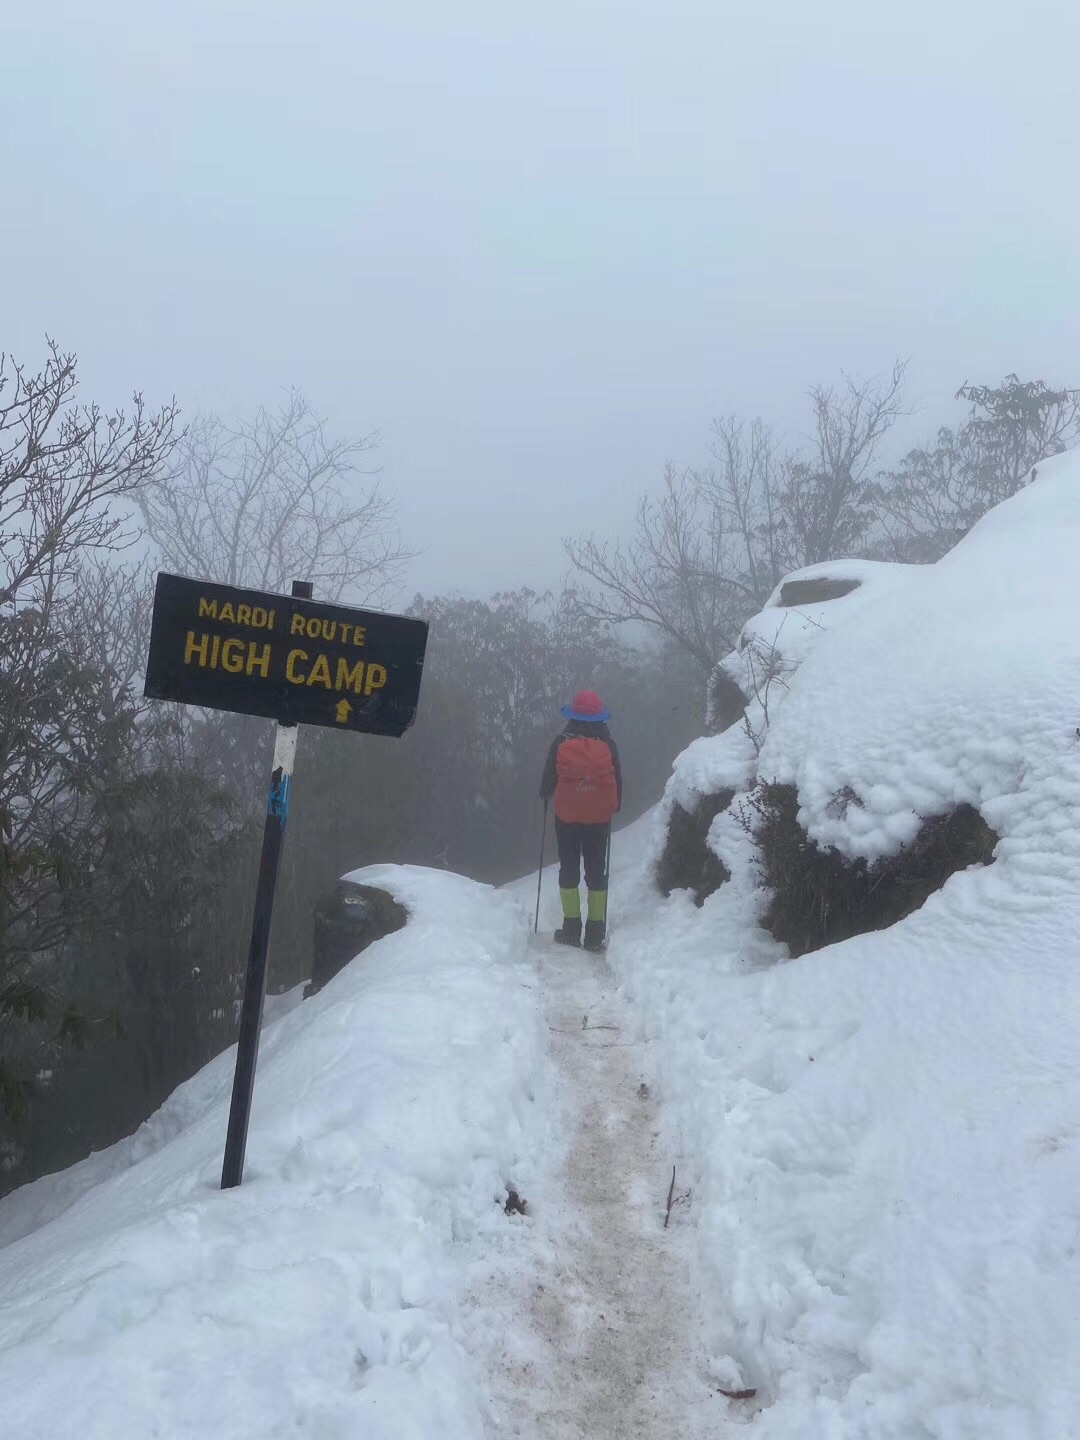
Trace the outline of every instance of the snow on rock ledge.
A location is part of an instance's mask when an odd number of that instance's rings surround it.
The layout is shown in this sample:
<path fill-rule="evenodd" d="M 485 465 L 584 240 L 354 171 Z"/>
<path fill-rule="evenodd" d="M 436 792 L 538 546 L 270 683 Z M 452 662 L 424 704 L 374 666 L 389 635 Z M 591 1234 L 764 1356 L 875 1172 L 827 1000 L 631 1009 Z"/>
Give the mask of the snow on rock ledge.
<path fill-rule="evenodd" d="M 758 768 L 762 778 L 798 787 L 801 822 L 814 840 L 869 859 L 892 852 L 915 835 L 921 821 L 967 801 L 1004 837 L 998 858 L 1043 877 L 1068 875 L 1080 882 L 1080 826 L 1069 819 L 1080 780 L 1080 623 L 1080 593 L 1075 556 L 1080 552 L 1080 457 L 1067 454 L 1040 465 L 1034 482 L 986 516 L 957 548 L 932 567 L 905 567 L 908 577 L 877 602 L 860 607 L 816 638 L 764 736 Z M 840 808 L 832 802 L 848 786 L 860 802 Z"/>
<path fill-rule="evenodd" d="M 820 634 L 889 596 L 921 567 L 859 560 L 841 560 L 806 567 L 786 575 L 770 596 L 764 608 L 743 625 L 737 649 L 719 663 L 710 685 L 710 715 L 712 728 L 719 732 L 745 715 L 752 733 L 760 737 L 768 721 L 770 708 L 781 702 L 790 680 Z M 728 708 L 721 716 L 717 708 L 721 694 L 729 696 Z M 729 697 L 737 693 L 743 699 L 738 715 Z"/>
<path fill-rule="evenodd" d="M 798 668 L 817 641 L 830 628 L 883 601 L 906 582 L 919 567 L 851 560 L 806 567 L 783 578 L 762 611 L 744 625 L 738 648 L 717 666 L 710 683 L 710 723 L 718 733 L 700 738 L 678 757 L 660 810 L 665 839 L 657 857 L 656 880 L 663 894 L 676 887 L 694 890 L 699 905 L 727 875 L 727 862 L 710 841 L 712 817 L 729 806 L 733 794 L 747 789 L 756 775 L 759 749 L 771 721 L 785 699 Z M 703 887 L 697 880 L 702 874 L 712 876 Z"/>

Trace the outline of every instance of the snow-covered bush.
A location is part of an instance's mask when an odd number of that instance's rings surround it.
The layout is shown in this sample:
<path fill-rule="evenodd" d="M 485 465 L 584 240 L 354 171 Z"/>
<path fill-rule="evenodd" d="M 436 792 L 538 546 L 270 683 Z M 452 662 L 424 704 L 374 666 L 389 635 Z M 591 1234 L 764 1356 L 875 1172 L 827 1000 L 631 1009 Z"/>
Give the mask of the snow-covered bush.
<path fill-rule="evenodd" d="M 913 912 L 952 875 L 971 866 L 991 863 L 998 837 L 973 807 L 963 803 L 948 813 L 924 821 L 914 839 L 895 853 L 869 863 L 862 857 L 847 858 L 834 848 L 820 846 L 805 834 L 798 821 L 798 796 L 793 786 L 762 783 L 741 802 L 739 819 L 755 842 L 761 874 L 770 896 L 761 918 L 761 924 L 795 956 L 871 931 L 886 928 Z M 849 787 L 834 798 L 838 808 L 862 803 Z"/>
<path fill-rule="evenodd" d="M 691 810 L 676 801 L 672 805 L 668 818 L 666 840 L 656 867 L 656 884 L 665 897 L 677 888 L 691 891 L 698 907 L 730 877 L 730 872 L 707 842 L 711 826 L 717 815 L 728 808 L 735 792 L 727 787 L 707 795 L 701 795 Z"/>

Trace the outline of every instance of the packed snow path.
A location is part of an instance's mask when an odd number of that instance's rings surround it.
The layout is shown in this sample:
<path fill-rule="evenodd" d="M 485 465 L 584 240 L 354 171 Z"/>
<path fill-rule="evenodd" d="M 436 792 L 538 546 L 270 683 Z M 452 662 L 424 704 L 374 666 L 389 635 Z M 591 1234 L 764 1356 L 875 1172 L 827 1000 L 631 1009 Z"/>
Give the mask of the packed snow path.
<path fill-rule="evenodd" d="M 548 942 L 535 948 L 567 1145 L 562 1173 L 532 1207 L 538 1232 L 536 1268 L 522 1269 L 500 1301 L 509 1319 L 506 1343 L 491 1380 L 494 1411 L 493 1436 L 521 1436 L 533 1440 L 691 1439 L 724 1433 L 728 1403 L 705 1378 L 699 1352 L 695 1301 L 689 1278 L 689 1234 L 679 1221 L 685 1205 L 675 1204 L 668 1229 L 663 1228 L 674 1157 L 661 1131 L 642 1062 L 646 1040 L 634 1034 L 623 1015 L 607 960 Z M 479 1303 L 492 1303 L 491 1295 L 477 1295 Z"/>

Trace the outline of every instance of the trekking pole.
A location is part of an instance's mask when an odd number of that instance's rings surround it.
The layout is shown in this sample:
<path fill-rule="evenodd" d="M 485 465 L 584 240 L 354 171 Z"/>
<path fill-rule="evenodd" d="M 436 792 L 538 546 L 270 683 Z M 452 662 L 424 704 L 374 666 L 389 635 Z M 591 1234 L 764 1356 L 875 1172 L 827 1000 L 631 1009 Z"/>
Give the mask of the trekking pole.
<path fill-rule="evenodd" d="M 538 933 L 541 892 L 545 850 L 548 807 L 548 801 L 544 800 L 544 804 L 542 828 L 537 893 L 536 914 L 534 924 L 534 934 Z"/>
<path fill-rule="evenodd" d="M 611 878 L 610 871 L 611 841 L 611 830 L 610 827 L 607 842 L 605 860 L 605 883 L 604 918 L 605 930 L 607 925 L 608 909 L 610 890 L 610 882 Z"/>

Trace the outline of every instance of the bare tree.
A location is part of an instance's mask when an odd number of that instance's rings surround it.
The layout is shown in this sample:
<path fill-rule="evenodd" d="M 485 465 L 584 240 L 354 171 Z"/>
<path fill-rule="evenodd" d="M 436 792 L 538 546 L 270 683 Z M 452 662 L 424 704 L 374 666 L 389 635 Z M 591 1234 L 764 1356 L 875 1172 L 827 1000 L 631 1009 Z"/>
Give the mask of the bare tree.
<path fill-rule="evenodd" d="M 872 493 L 873 506 L 886 537 L 885 552 L 902 560 L 933 561 L 949 550 L 985 512 L 1016 492 L 1037 462 L 1063 451 L 1080 438 L 1080 390 L 1052 388 L 1040 381 L 1022 382 L 1012 373 L 997 387 L 963 385 L 955 396 L 970 403 L 969 419 L 959 428 L 941 427 L 933 441 L 908 453 L 894 471 L 879 476 Z"/>
<path fill-rule="evenodd" d="M 591 536 L 565 541 L 570 562 L 593 585 L 577 594 L 581 611 L 612 624 L 638 622 L 670 638 L 707 671 L 735 647 L 743 622 L 763 606 L 785 573 L 822 560 L 863 553 L 875 513 L 869 503 L 872 467 L 882 441 L 901 412 L 905 364 L 899 360 L 884 379 L 856 380 L 845 376 L 842 388 L 816 387 L 810 394 L 815 427 L 807 451 L 781 459 L 771 430 L 760 418 L 748 424 L 734 417 L 715 420 L 710 441 L 711 466 L 679 473 L 668 465 L 659 497 L 645 496 L 640 503 L 630 539 L 606 543 Z"/>
<path fill-rule="evenodd" d="M 110 503 L 133 494 L 159 472 L 174 446 L 175 403 L 149 415 L 139 394 L 135 394 L 130 417 L 123 412 L 105 415 L 97 405 L 80 406 L 75 402 L 77 358 L 48 341 L 49 357 L 43 370 L 34 374 L 0 354 L 0 604 L 41 604 L 75 555 L 92 550 L 115 549 L 124 544 L 126 517 Z"/>
<path fill-rule="evenodd" d="M 784 471 L 772 431 L 760 417 L 747 424 L 735 416 L 713 420 L 709 449 L 714 463 L 699 477 L 716 511 L 722 518 L 731 546 L 726 560 L 735 576 L 742 582 L 746 598 L 758 608 L 781 580 L 785 561 L 778 544 L 778 510 Z"/>
<path fill-rule="evenodd" d="M 281 591 L 297 576 L 312 580 L 319 598 L 378 600 L 396 585 L 408 556 L 393 524 L 394 506 L 357 461 L 373 448 L 373 437 L 338 441 L 328 439 L 325 425 L 298 391 L 291 391 L 276 409 L 259 408 L 253 418 L 230 425 L 215 416 L 195 421 L 182 438 L 172 470 L 141 490 L 138 497 L 147 531 L 161 553 L 162 565 L 180 572 L 225 583 Z"/>
<path fill-rule="evenodd" d="M 693 470 L 679 474 L 667 467 L 660 497 L 644 496 L 639 504 L 634 533 L 628 541 L 602 542 L 593 537 L 566 540 L 565 547 L 572 564 L 597 588 L 575 593 L 580 612 L 610 624 L 641 623 L 669 638 L 707 669 L 732 646 L 753 593 L 730 565 L 730 552 L 738 533 L 731 529 L 715 488 Z"/>
<path fill-rule="evenodd" d="M 897 360 L 888 376 L 866 380 L 844 376 L 841 388 L 816 386 L 809 393 L 815 425 L 808 452 L 786 461 L 786 476 L 775 511 L 776 543 L 786 571 L 832 559 L 863 553 L 867 535 L 875 519 L 870 500 L 872 470 L 882 442 L 897 419 L 906 412 L 903 401 L 906 361 Z"/>
<path fill-rule="evenodd" d="M 58 805 L 69 825 L 83 786 L 83 767 L 95 742 L 105 691 L 98 679 L 112 683 L 108 664 L 100 664 L 96 678 L 82 672 L 89 660 L 82 646 L 86 619 L 84 578 L 92 561 L 123 547 L 132 538 L 128 518 L 114 503 L 130 497 L 166 463 L 175 445 L 173 405 L 149 416 L 136 395 L 131 419 L 75 404 L 76 359 L 49 342 L 49 361 L 38 375 L 0 360 L 0 552 L 4 582 L 0 594 L 0 646 L 4 703 L 0 708 L 0 802 L 12 847 L 55 826 Z"/>
<path fill-rule="evenodd" d="M 130 417 L 76 404 L 76 359 L 49 342 L 49 358 L 40 373 L 0 358 L 0 956 L 0 1113 L 17 1105 L 25 1079 L 8 1062 L 24 1043 L 27 1027 L 47 1022 L 50 962 L 77 920 L 99 837 L 96 786 L 125 753 L 132 722 L 108 667 L 92 667 L 80 649 L 80 570 L 87 558 L 115 551 L 130 539 L 129 521 L 122 505 L 166 463 L 174 445 L 175 406 L 150 414 L 136 395 Z"/>

